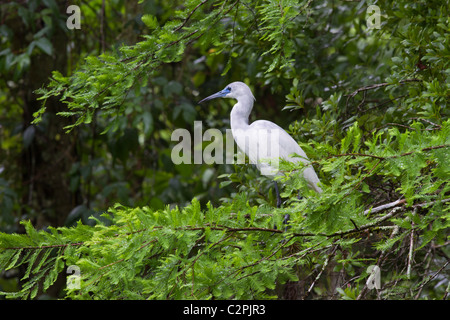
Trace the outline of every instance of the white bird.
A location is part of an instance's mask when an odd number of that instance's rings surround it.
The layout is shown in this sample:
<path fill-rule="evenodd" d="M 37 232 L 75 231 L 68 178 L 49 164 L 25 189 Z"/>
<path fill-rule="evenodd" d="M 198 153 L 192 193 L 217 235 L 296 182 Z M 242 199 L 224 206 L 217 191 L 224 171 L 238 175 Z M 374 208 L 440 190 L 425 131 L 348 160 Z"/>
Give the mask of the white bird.
<path fill-rule="evenodd" d="M 217 98 L 233 98 L 238 101 L 233 107 L 230 114 L 230 121 L 232 134 L 235 141 L 240 150 L 244 152 L 249 158 L 251 163 L 256 164 L 261 173 L 272 178 L 280 174 L 278 167 L 279 158 L 295 163 L 300 161 L 307 165 L 303 172 L 304 177 L 309 187 L 319 193 L 323 190 L 317 185 L 320 181 L 316 173 L 310 163 L 304 151 L 290 135 L 280 127 L 274 123 L 266 120 L 258 120 L 249 124 L 249 118 L 255 99 L 249 87 L 244 82 L 234 82 L 229 84 L 222 90 L 201 100 L 200 103 Z M 275 187 L 277 198 L 277 207 L 281 206 L 281 199 L 276 181 L 275 182 Z"/>

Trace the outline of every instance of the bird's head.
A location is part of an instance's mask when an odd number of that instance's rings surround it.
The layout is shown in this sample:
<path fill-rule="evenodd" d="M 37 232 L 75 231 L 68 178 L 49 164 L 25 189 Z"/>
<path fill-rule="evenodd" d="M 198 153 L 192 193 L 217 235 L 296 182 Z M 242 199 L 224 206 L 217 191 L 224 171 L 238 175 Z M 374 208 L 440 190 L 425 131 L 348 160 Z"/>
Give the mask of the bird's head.
<path fill-rule="evenodd" d="M 224 89 L 212 95 L 205 98 L 198 103 L 201 103 L 212 99 L 219 98 L 233 98 L 239 101 L 242 98 L 247 97 L 252 99 L 255 100 L 255 99 L 250 89 L 245 83 L 241 82 L 234 82 L 229 84 L 224 88 Z"/>

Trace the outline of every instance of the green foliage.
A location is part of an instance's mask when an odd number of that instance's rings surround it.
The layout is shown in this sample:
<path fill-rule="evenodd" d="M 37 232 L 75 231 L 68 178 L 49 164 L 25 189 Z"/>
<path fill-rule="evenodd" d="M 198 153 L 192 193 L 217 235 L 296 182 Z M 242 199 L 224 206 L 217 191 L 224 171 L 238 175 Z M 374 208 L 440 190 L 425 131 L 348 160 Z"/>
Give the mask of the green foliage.
<path fill-rule="evenodd" d="M 65 226 L 36 230 L 29 221 L 22 221 L 25 234 L 0 233 L 0 269 L 7 271 L 21 270 L 21 289 L 1 292 L 8 298 L 35 298 L 50 288 L 69 265 L 80 267 L 80 288 L 66 288 L 62 297 L 74 299 L 261 299 L 284 298 L 399 299 L 440 299 L 448 294 L 450 142 L 449 97 L 449 11 L 440 1 L 376 1 L 382 12 L 380 30 L 367 28 L 365 21 L 368 2 L 286 1 L 238 1 L 188 1 L 170 7 L 160 2 L 157 9 L 144 7 L 139 22 L 144 29 L 141 40 L 89 55 L 71 72 L 54 71 L 49 83 L 36 91 L 44 105 L 34 112 L 36 129 L 44 128 L 50 117 L 45 103 L 56 97 L 67 106 L 57 114 L 71 121 L 64 129 L 89 144 L 83 159 L 73 164 L 69 174 L 71 188 L 76 192 L 83 181 L 90 181 L 85 192 L 86 203 L 75 206 Z M 243 80 L 252 84 L 257 100 L 254 112 L 267 118 L 289 118 L 286 126 L 308 155 L 320 177 L 324 192 L 319 195 L 306 188 L 301 165 L 282 162 L 283 208 L 274 208 L 275 199 L 270 182 L 249 165 L 199 166 L 185 164 L 176 167 L 170 160 L 170 132 L 177 127 L 190 127 L 198 117 L 212 127 L 227 129 L 228 102 L 220 102 L 209 109 L 199 109 L 191 102 L 233 80 Z M 0 179 L 2 207 L 12 212 L 17 195 L 6 179 Z M 0 52 L 0 67 L 17 65 L 25 71 L 28 61 L 6 50 Z M 369 289 L 366 283 L 369 265 L 381 267 L 381 289 Z M 27 54 L 40 50 L 46 55 L 54 53 L 50 42 L 34 36 Z M 23 130 L 24 145 L 32 147 L 34 129 Z M 5 146 L 15 146 L 9 126 Z M 20 9 L 19 16 L 29 22 L 29 10 Z M 281 222 L 286 213 L 291 216 L 288 227 Z M 94 211 L 89 203 L 98 194 Z M 1 31 L 12 38 L 5 27 Z M 274 97 L 286 95 L 284 101 Z"/>
<path fill-rule="evenodd" d="M 250 206 L 245 199 L 237 197 L 230 203 L 215 207 L 209 204 L 203 209 L 195 198 L 187 207 L 156 210 L 146 207 L 129 208 L 117 205 L 101 216 L 109 222 L 98 221 L 91 227 L 79 223 L 73 227 L 50 228 L 46 231 L 36 231 L 29 222 L 24 222 L 26 235 L 12 234 L 0 234 L 0 262 L 5 271 L 23 265 L 27 268 L 23 279 L 27 283 L 20 292 L 3 293 L 10 298 L 34 298 L 38 288 L 47 289 L 66 266 L 75 265 L 81 269 L 81 288 L 66 290 L 66 296 L 75 299 L 262 299 L 275 297 L 276 285 L 299 280 L 313 264 L 327 264 L 329 253 L 336 261 L 335 268 L 343 268 L 357 274 L 375 261 L 360 258 L 363 253 L 352 257 L 340 258 L 364 244 L 365 255 L 372 250 L 385 252 L 402 250 L 403 241 L 414 235 L 418 250 L 429 245 L 430 241 L 441 246 L 446 242 L 450 220 L 448 200 L 445 196 L 450 191 L 448 167 L 444 169 L 445 179 L 440 178 L 443 164 L 437 161 L 448 149 L 449 139 L 450 121 L 445 121 L 440 131 L 419 131 L 423 126 L 416 122 L 417 131 L 400 133 L 397 129 L 387 130 L 388 138 L 399 143 L 389 143 L 390 147 L 382 147 L 376 144 L 382 134 L 374 135 L 365 145 L 361 143 L 362 135 L 356 124 L 349 128 L 340 146 L 319 161 L 324 173 L 332 177 L 333 185 L 328 187 L 325 181 L 323 194 L 290 201 L 290 205 L 280 209 L 273 209 L 266 205 Z M 377 194 L 382 186 L 364 182 L 375 178 L 381 183 L 389 181 L 399 185 L 395 191 L 405 203 L 386 214 L 364 209 L 368 193 Z M 286 212 L 291 215 L 290 227 L 285 231 L 274 229 L 274 225 L 281 227 L 281 218 Z M 304 181 L 292 171 L 292 177 L 286 181 L 296 190 Z M 408 291 L 402 290 L 393 292 L 387 288 L 381 294 L 387 297 L 398 297 Z M 356 298 L 356 294 L 351 288 L 337 291 L 345 298 Z M 391 282 L 412 281 L 401 273 L 392 277 Z M 414 296 L 425 285 L 419 282 L 409 288 Z M 368 233 L 373 242 L 373 250 L 367 244 Z M 363 273 L 355 281 L 360 283 L 368 275 Z M 415 139 L 420 132 L 423 139 Z M 282 195 L 289 197 L 289 190 Z M 326 148 L 317 148 L 319 153 Z"/>

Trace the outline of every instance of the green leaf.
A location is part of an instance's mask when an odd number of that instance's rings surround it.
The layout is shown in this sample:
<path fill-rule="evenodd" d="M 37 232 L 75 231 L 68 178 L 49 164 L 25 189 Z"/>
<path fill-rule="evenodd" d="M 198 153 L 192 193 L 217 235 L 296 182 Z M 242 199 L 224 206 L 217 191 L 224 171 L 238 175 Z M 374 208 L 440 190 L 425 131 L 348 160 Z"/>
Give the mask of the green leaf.
<path fill-rule="evenodd" d="M 34 42 L 37 47 L 38 47 L 48 55 L 51 56 L 53 51 L 53 46 L 49 39 L 45 37 L 43 37 L 36 40 Z"/>
<path fill-rule="evenodd" d="M 10 263 L 5 267 L 5 270 L 8 270 L 12 268 L 16 267 L 17 262 L 19 259 L 22 253 L 22 250 L 24 249 L 20 249 L 13 251 L 15 252 L 11 259 L 12 260 L 8 262 Z"/>
<path fill-rule="evenodd" d="M 159 25 L 156 17 L 152 15 L 148 14 L 144 14 L 141 19 L 144 23 L 149 29 L 155 29 L 159 27 Z"/>

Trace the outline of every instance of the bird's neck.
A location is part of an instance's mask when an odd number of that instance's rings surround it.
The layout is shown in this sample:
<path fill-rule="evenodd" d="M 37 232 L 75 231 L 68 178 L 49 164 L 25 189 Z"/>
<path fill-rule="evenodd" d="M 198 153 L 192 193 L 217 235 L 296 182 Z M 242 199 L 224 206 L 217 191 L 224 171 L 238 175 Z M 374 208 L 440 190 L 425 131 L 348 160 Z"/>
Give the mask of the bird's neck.
<path fill-rule="evenodd" d="M 230 121 L 231 129 L 247 129 L 249 126 L 249 116 L 251 112 L 253 105 L 253 98 L 246 97 L 238 100 L 238 103 L 234 105 L 231 111 L 230 116 Z"/>

